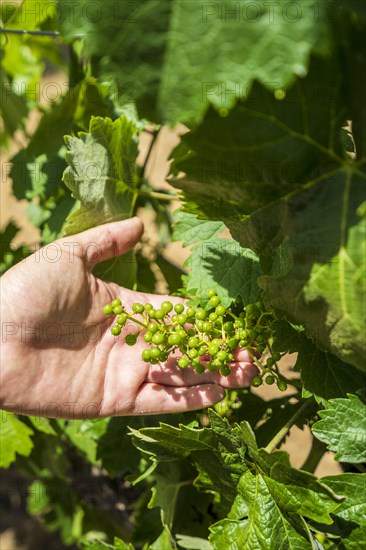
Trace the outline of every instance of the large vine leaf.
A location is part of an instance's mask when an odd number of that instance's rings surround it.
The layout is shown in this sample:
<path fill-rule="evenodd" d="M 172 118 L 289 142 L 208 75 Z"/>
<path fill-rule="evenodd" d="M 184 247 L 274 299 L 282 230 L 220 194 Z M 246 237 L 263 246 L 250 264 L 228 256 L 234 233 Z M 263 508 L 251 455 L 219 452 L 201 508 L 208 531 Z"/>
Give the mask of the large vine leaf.
<path fill-rule="evenodd" d="M 132 117 L 125 114 L 113 121 L 109 118 L 94 117 L 90 119 L 89 133 L 79 132 L 78 137 L 66 136 L 66 143 L 68 150 L 65 157 L 69 165 L 63 176 L 64 181 L 80 204 L 79 208 L 73 211 L 68 217 L 64 229 L 67 234 L 73 234 L 103 223 L 129 218 L 132 214 L 137 195 L 137 186 L 139 179 L 136 167 L 137 149 L 137 139 L 140 128 L 136 124 Z M 134 286 L 137 272 L 136 261 L 132 253 L 103 262 L 94 269 L 94 274 L 130 288 Z"/>
<path fill-rule="evenodd" d="M 66 0 L 61 0 L 64 34 L 71 40 L 84 35 L 86 54 L 98 59 L 101 74 L 118 82 L 121 92 L 136 99 L 144 116 L 156 116 L 171 123 L 180 122 L 198 122 L 211 102 L 217 110 L 233 108 L 237 98 L 246 97 L 255 78 L 270 88 L 284 89 L 298 75 L 306 75 L 310 51 L 315 50 L 324 54 L 329 52 L 330 42 L 326 17 L 327 7 L 312 0 L 306 0 L 299 6 L 282 0 L 272 4 L 262 0 L 247 6 L 233 0 L 206 2 L 189 2 L 182 0 L 167 2 L 149 0 L 117 6 L 113 0 L 99 0 L 94 4 L 101 4 L 97 18 L 85 17 L 87 0 L 80 1 L 73 9 L 73 18 Z"/>
<path fill-rule="evenodd" d="M 249 471 L 241 477 L 237 488 L 238 497 L 248 502 L 249 506 L 248 510 L 249 518 L 245 519 L 224 519 L 210 527 L 211 534 L 209 539 L 215 549 L 240 550 L 244 548 L 272 550 L 284 549 L 305 550 L 313 548 L 304 524 L 293 526 L 294 520 L 279 509 L 262 476 L 253 474 Z"/>
<path fill-rule="evenodd" d="M 327 400 L 338 397 L 346 397 L 348 392 L 355 392 L 366 386 L 366 375 L 362 372 L 351 365 L 344 362 L 337 357 L 330 353 L 320 349 L 308 338 L 304 337 L 299 344 L 297 360 L 294 369 L 301 372 L 301 379 L 305 390 L 309 391 L 322 400 Z"/>
<path fill-rule="evenodd" d="M 258 257 L 249 249 L 242 248 L 235 240 L 228 238 L 218 238 L 225 228 L 224 223 L 197 219 L 196 215 L 177 210 L 175 214 L 175 220 L 173 237 L 175 241 L 181 240 L 184 246 L 200 241 L 192 248 L 191 253 L 184 265 L 189 269 L 189 274 L 183 279 L 188 293 L 196 295 L 204 303 L 207 299 L 207 291 L 215 287 L 222 302 L 227 308 L 236 297 L 241 296 L 244 304 L 253 303 L 259 299 L 260 290 L 257 284 L 257 279 L 262 274 Z"/>
<path fill-rule="evenodd" d="M 93 117 L 91 119 L 88 133 L 80 132 L 77 137 L 69 136 L 65 138 L 68 150 L 65 156 L 68 166 L 64 173 L 64 181 L 71 190 L 74 197 L 80 201 L 80 207 L 68 217 L 65 228 L 66 234 L 73 234 L 106 222 L 119 220 L 130 217 L 136 197 L 136 186 L 138 177 L 135 165 L 137 154 L 137 141 L 138 129 L 133 121 L 125 115 L 113 121 L 109 118 Z"/>
<path fill-rule="evenodd" d="M 340 461 L 346 462 L 357 463 L 366 461 L 366 405 L 359 397 L 349 394 L 347 399 L 342 398 L 329 400 L 327 409 L 319 412 L 320 420 L 314 424 L 312 430 L 316 437 L 327 444 L 330 450 L 336 452 L 335 458 Z"/>
<path fill-rule="evenodd" d="M 263 288 L 265 301 L 274 308 L 286 314 L 289 319 L 305 326 L 308 334 L 321 345 L 345 361 L 364 370 L 365 363 L 366 342 L 364 336 L 366 329 L 365 284 L 366 272 L 365 245 L 364 241 L 365 227 L 362 205 L 366 198 L 365 181 L 353 173 L 353 168 L 349 166 L 342 169 L 335 175 L 308 188 L 298 191 L 252 215 L 250 219 L 242 224 L 236 234 L 243 246 L 250 244 L 260 256 L 268 274 L 259 279 L 259 285 Z"/>
<path fill-rule="evenodd" d="M 342 543 L 347 550 L 358 550 L 361 544 L 366 541 L 366 502 L 365 498 L 366 490 L 366 474 L 356 474 L 346 473 L 335 476 L 330 476 L 322 478 L 322 483 L 328 486 L 336 493 L 346 496 L 346 499 L 335 512 L 335 522 L 342 538 Z"/>
<path fill-rule="evenodd" d="M 211 429 L 195 429 L 180 425 L 178 429 L 162 424 L 157 428 L 144 428 L 138 431 L 133 430 L 134 443 L 143 451 L 153 455 L 157 461 L 177 460 L 176 458 L 190 458 L 199 473 L 194 483 L 200 490 L 213 492 L 217 497 L 222 499 L 222 513 L 228 514 L 228 518 L 212 527 L 213 534 L 210 540 L 215 548 L 231 548 L 236 549 L 246 547 L 243 542 L 253 538 L 253 545 L 247 547 L 262 548 L 255 536 L 267 541 L 265 548 L 288 548 L 291 541 L 300 548 L 300 540 L 305 548 L 311 548 L 310 537 L 303 520 L 303 516 L 328 525 L 332 522 L 329 514 L 338 508 L 341 499 L 309 473 L 296 470 L 291 467 L 287 454 L 279 451 L 270 454 L 262 449 L 258 449 L 253 432 L 246 422 L 231 427 L 227 421 L 210 410 Z M 278 529 L 287 545 L 278 546 Z M 225 540 L 231 542 L 227 547 L 224 543 Z"/>
<path fill-rule="evenodd" d="M 23 456 L 29 456 L 33 447 L 33 442 L 31 437 L 34 431 L 13 414 L 5 411 L 1 411 L 0 426 L 0 447 L 1 451 L 0 456 L 0 467 L 5 468 L 9 467 L 11 463 L 15 461 L 17 453 Z"/>
<path fill-rule="evenodd" d="M 345 114 L 340 95 L 340 76 L 334 63 L 313 57 L 307 78 L 299 78 L 280 98 L 256 82 L 246 100 L 241 102 L 224 118 L 213 109 L 209 110 L 201 125 L 196 129 L 182 136 L 183 141 L 171 155 L 176 160 L 172 168 L 173 174 L 179 174 L 172 182 L 184 191 L 185 208 L 189 211 L 196 212 L 200 216 L 232 222 L 283 196 L 320 176 L 342 161 L 340 133 Z M 332 85 L 332 92 L 329 98 L 330 81 Z M 185 177 L 180 177 L 179 172 L 185 172 Z"/>

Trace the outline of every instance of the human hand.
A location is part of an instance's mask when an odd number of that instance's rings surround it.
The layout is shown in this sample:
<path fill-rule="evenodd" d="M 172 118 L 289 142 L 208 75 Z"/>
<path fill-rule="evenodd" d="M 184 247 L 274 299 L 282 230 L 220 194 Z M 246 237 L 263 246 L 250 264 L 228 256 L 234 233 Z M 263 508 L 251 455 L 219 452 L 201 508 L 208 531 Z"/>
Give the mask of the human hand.
<path fill-rule="evenodd" d="M 151 365 L 142 361 L 141 352 L 146 345 L 141 338 L 133 348 L 125 344 L 124 337 L 132 327 L 126 326 L 119 338 L 112 337 L 109 328 L 113 321 L 102 314 L 103 305 L 117 296 L 129 310 L 134 302 L 151 303 L 156 309 L 168 297 L 131 291 L 93 276 L 92 270 L 97 263 L 125 253 L 140 240 L 143 230 L 142 222 L 137 218 L 99 226 L 69 238 L 60 239 L 47 246 L 57 246 L 61 252 L 57 262 L 47 262 L 47 253 L 34 254 L 8 271 L 1 279 L 2 344 L 0 402 L 3 409 L 23 414 L 69 418 L 92 418 L 105 416 L 172 413 L 198 409 L 215 404 L 225 396 L 225 387 L 247 387 L 258 371 L 246 350 L 236 350 L 229 377 L 209 372 L 199 375 L 192 368 L 182 369 L 177 366 L 177 357 L 171 356 L 165 364 Z M 178 298 L 168 298 L 174 303 L 182 301 Z"/>

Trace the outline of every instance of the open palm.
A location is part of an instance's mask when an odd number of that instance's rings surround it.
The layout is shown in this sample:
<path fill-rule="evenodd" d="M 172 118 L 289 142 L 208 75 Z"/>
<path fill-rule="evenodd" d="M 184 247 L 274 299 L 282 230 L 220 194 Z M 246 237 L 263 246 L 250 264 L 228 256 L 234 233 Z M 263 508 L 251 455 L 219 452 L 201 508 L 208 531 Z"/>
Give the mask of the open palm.
<path fill-rule="evenodd" d="M 247 386 L 257 371 L 246 350 L 237 350 L 231 374 L 225 378 L 216 373 L 197 374 L 190 368 L 182 370 L 177 365 L 175 356 L 163 364 L 151 365 L 140 360 L 141 352 L 145 345 L 141 338 L 133 348 L 125 344 L 123 336 L 134 329 L 127 325 L 119 338 L 113 337 L 108 329 L 113 321 L 102 314 L 103 305 L 118 296 L 128 310 L 136 300 L 144 304 L 150 302 L 157 308 L 167 297 L 134 292 L 95 277 L 91 272 L 96 263 L 127 252 L 140 239 L 143 229 L 141 221 L 135 218 L 129 220 L 107 224 L 55 242 L 10 269 L 1 279 L 2 347 L 1 366 L 1 405 L 3 409 L 25 414 L 38 414 L 51 417 L 80 418 L 119 415 L 164 413 L 198 409 L 216 403 L 224 397 L 224 387 Z M 174 302 L 180 299 L 170 298 Z"/>

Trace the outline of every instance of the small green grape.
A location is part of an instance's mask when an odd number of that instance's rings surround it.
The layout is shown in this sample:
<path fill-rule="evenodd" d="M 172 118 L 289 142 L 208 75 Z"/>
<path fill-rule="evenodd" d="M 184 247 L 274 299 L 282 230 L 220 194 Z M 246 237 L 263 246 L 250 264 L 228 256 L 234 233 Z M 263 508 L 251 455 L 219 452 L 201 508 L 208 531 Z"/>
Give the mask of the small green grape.
<path fill-rule="evenodd" d="M 213 312 L 212 311 L 209 315 L 209 321 L 213 322 L 217 320 L 218 317 L 217 313 Z"/>
<path fill-rule="evenodd" d="M 197 349 L 193 348 L 192 348 L 187 351 L 188 358 L 193 359 L 197 357 L 198 356 L 198 352 Z"/>
<path fill-rule="evenodd" d="M 179 314 L 183 313 L 184 309 L 184 308 L 183 304 L 179 303 L 174 306 L 174 308 L 175 312 Z"/>
<path fill-rule="evenodd" d="M 164 301 L 161 305 L 161 311 L 162 309 L 165 313 L 169 313 L 173 310 L 173 306 L 172 303 L 168 301 Z"/>
<path fill-rule="evenodd" d="M 196 335 L 196 331 L 192 328 L 189 328 L 187 331 L 187 335 L 190 337 L 192 337 Z"/>
<path fill-rule="evenodd" d="M 194 317 L 196 312 L 196 311 L 194 307 L 189 307 L 188 309 L 187 307 L 186 313 L 187 317 Z"/>
<path fill-rule="evenodd" d="M 121 306 L 121 304 L 122 304 L 120 299 L 116 298 L 117 299 L 114 299 L 111 303 L 112 308 L 119 306 Z"/>
<path fill-rule="evenodd" d="M 244 320 L 239 318 L 240 319 L 236 319 L 234 324 L 235 328 L 242 328 L 242 330 L 245 326 L 245 322 Z"/>
<path fill-rule="evenodd" d="M 164 310 L 163 309 L 160 309 L 156 310 L 155 314 L 155 318 L 159 320 L 162 320 L 165 316 L 166 315 Z"/>
<path fill-rule="evenodd" d="M 196 311 L 196 318 L 199 320 L 203 321 L 206 317 L 206 313 L 202 308 L 198 308 Z"/>
<path fill-rule="evenodd" d="M 186 339 L 187 338 L 187 334 L 183 328 L 179 328 L 177 331 L 177 332 L 180 336 L 182 341 Z"/>
<path fill-rule="evenodd" d="M 148 343 L 152 341 L 153 333 L 152 333 L 149 331 L 147 331 L 144 335 L 143 337 L 144 341 Z"/>
<path fill-rule="evenodd" d="M 211 333 L 213 329 L 213 327 L 212 323 L 208 322 L 204 322 L 203 325 L 202 331 L 206 333 Z"/>
<path fill-rule="evenodd" d="M 222 376 L 226 376 L 230 375 L 231 371 L 230 367 L 226 366 L 228 365 L 224 365 L 220 367 L 220 372 Z"/>
<path fill-rule="evenodd" d="M 234 330 L 234 324 L 230 321 L 224 323 L 223 327 L 226 332 L 233 332 Z"/>
<path fill-rule="evenodd" d="M 106 315 L 111 315 L 113 312 L 113 306 L 110 304 L 106 304 L 103 308 L 103 313 Z"/>
<path fill-rule="evenodd" d="M 112 335 L 117 336 L 121 333 L 121 327 L 118 325 L 114 325 L 111 327 L 111 331 Z"/>
<path fill-rule="evenodd" d="M 152 360 L 153 359 L 159 359 L 161 354 L 161 351 L 156 347 L 151 347 L 150 352 Z"/>
<path fill-rule="evenodd" d="M 179 345 L 181 341 L 181 336 L 177 333 L 173 333 L 169 335 L 168 339 L 168 343 L 171 345 Z"/>
<path fill-rule="evenodd" d="M 159 327 L 158 323 L 152 322 L 148 324 L 148 331 L 151 331 L 149 332 L 154 333 L 158 331 Z"/>
<path fill-rule="evenodd" d="M 226 312 L 226 310 L 224 306 L 220 304 L 216 307 L 215 311 L 218 316 L 223 316 Z"/>
<path fill-rule="evenodd" d="M 203 374 L 205 371 L 205 367 L 202 363 L 198 362 L 199 363 L 194 364 L 194 367 L 197 374 Z"/>
<path fill-rule="evenodd" d="M 212 356 L 216 355 L 219 349 L 219 346 L 211 342 L 208 347 L 208 353 Z"/>
<path fill-rule="evenodd" d="M 227 358 L 227 352 L 223 350 L 219 350 L 217 354 L 217 358 L 221 361 L 225 361 Z"/>
<path fill-rule="evenodd" d="M 156 310 L 154 309 L 150 309 L 152 310 L 148 310 L 148 313 L 149 319 L 155 319 L 156 315 Z"/>
<path fill-rule="evenodd" d="M 196 326 L 199 331 L 202 331 L 203 329 L 203 325 L 204 325 L 203 321 L 199 320 L 196 322 Z"/>
<path fill-rule="evenodd" d="M 236 338 L 230 338 L 228 341 L 228 347 L 232 350 L 233 350 L 237 347 L 239 342 L 238 341 Z"/>
<path fill-rule="evenodd" d="M 142 355 L 141 355 L 144 362 L 149 362 L 151 358 L 151 353 L 149 349 L 145 349 L 144 351 L 143 349 Z"/>
<path fill-rule="evenodd" d="M 157 332 L 153 334 L 152 338 L 152 342 L 157 345 L 159 345 L 163 343 L 164 339 L 164 334 L 160 332 Z"/>
<path fill-rule="evenodd" d="M 261 376 L 259 374 L 252 379 L 251 384 L 254 387 L 258 387 L 262 385 L 263 381 Z"/>
<path fill-rule="evenodd" d="M 199 340 L 198 338 L 193 336 L 188 339 L 188 347 L 191 348 L 197 348 L 199 345 Z"/>
<path fill-rule="evenodd" d="M 185 324 L 187 320 L 187 316 L 184 314 L 182 313 L 177 315 L 177 322 L 179 325 L 183 325 Z"/>
<path fill-rule="evenodd" d="M 267 365 L 270 369 L 275 363 L 275 362 L 273 358 L 274 357 L 269 357 L 266 362 Z"/>
<path fill-rule="evenodd" d="M 281 357 L 281 354 L 277 352 L 274 352 L 272 356 L 272 357 L 275 362 L 280 361 Z"/>
<path fill-rule="evenodd" d="M 179 367 L 184 368 L 188 367 L 189 363 L 188 359 L 184 357 L 181 357 L 178 361 L 178 363 Z"/>
<path fill-rule="evenodd" d="M 198 352 L 199 356 L 202 356 L 206 354 L 208 349 L 207 345 L 206 344 L 202 344 L 198 349 Z"/>
<path fill-rule="evenodd" d="M 125 343 L 130 346 L 136 345 L 135 344 L 137 340 L 137 336 L 134 334 L 128 334 L 125 338 Z"/>
<path fill-rule="evenodd" d="M 145 306 L 145 311 L 149 312 L 150 311 L 153 309 L 153 305 L 149 303 L 148 302 Z"/>
<path fill-rule="evenodd" d="M 212 308 L 216 308 L 220 303 L 221 301 L 219 297 L 217 296 L 212 296 L 209 300 L 209 304 Z"/>
<path fill-rule="evenodd" d="M 117 315 L 122 314 L 123 310 L 123 309 L 122 305 L 118 305 L 114 307 L 113 308 L 113 313 Z"/>
<path fill-rule="evenodd" d="M 126 322 L 128 318 L 128 315 L 126 313 L 122 313 L 122 314 L 118 316 L 116 320 L 118 324 L 118 325 L 123 326 Z"/>
<path fill-rule="evenodd" d="M 215 289 L 211 289 L 207 291 L 207 297 L 210 298 L 216 296 L 216 294 L 217 294 Z"/>
<path fill-rule="evenodd" d="M 272 375 L 268 375 L 265 379 L 266 384 L 271 385 L 273 385 L 275 381 L 275 377 Z"/>
<path fill-rule="evenodd" d="M 140 303 L 137 302 L 132 305 L 132 311 L 136 313 L 143 313 L 145 309 L 143 305 Z"/>
<path fill-rule="evenodd" d="M 287 387 L 287 383 L 283 380 L 281 379 L 280 378 L 277 382 L 278 389 L 281 391 L 286 391 Z"/>

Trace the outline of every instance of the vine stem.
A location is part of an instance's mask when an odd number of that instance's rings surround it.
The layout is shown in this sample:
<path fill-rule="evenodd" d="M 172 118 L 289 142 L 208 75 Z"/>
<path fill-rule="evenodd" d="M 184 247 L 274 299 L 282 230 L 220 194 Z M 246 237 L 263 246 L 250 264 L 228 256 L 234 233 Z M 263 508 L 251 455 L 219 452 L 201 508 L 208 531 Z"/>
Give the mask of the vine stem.
<path fill-rule="evenodd" d="M 306 472 L 314 473 L 316 468 L 323 456 L 327 449 L 325 444 L 317 439 L 318 438 L 313 437 L 312 445 L 308 456 L 305 461 L 301 467 L 301 470 L 308 471 Z"/>
<path fill-rule="evenodd" d="M 269 453 L 273 452 L 276 448 L 281 442 L 296 422 L 300 417 L 314 402 L 314 398 L 312 397 L 307 399 L 296 412 L 283 427 L 279 431 L 274 437 L 268 444 L 265 449 Z"/>

